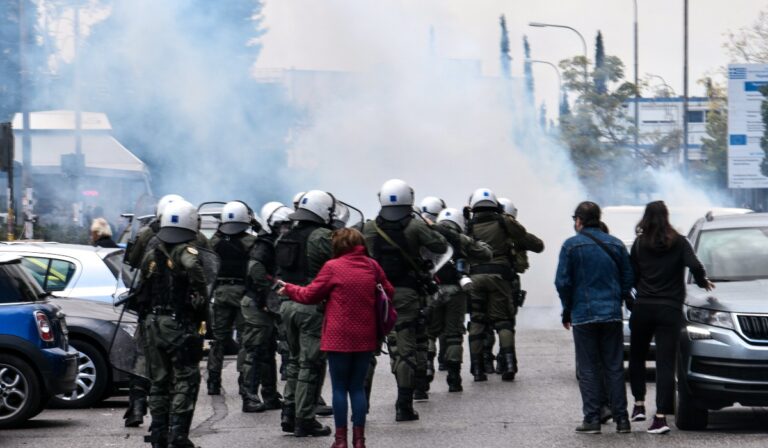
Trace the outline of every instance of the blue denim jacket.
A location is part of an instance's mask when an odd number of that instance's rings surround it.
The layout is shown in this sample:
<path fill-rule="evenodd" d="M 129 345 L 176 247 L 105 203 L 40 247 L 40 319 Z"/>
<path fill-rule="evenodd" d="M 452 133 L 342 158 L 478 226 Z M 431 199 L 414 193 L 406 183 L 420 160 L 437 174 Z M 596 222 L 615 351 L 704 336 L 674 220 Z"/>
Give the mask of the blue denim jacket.
<path fill-rule="evenodd" d="M 572 325 L 602 322 L 621 321 L 623 297 L 630 292 L 634 282 L 634 276 L 626 248 L 620 240 L 595 228 L 583 228 L 582 233 L 588 232 L 604 243 L 608 249 L 614 251 L 615 257 L 621 262 L 618 267 L 611 257 L 595 242 L 582 234 L 577 234 L 564 242 L 560 254 L 555 283 L 563 308 L 570 310 Z"/>

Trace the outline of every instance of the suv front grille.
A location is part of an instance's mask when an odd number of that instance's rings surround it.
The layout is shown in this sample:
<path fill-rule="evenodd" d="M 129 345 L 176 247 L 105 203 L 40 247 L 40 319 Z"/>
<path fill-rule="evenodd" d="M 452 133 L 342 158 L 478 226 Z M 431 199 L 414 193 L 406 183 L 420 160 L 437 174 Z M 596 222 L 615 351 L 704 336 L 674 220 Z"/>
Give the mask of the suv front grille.
<path fill-rule="evenodd" d="M 718 377 L 727 379 L 754 382 L 768 382 L 768 361 L 759 361 L 737 360 L 713 358 L 693 357 L 691 360 L 691 372 L 694 373 Z"/>
<path fill-rule="evenodd" d="M 750 315 L 737 315 L 739 323 L 742 332 L 748 339 L 768 342 L 768 316 Z"/>

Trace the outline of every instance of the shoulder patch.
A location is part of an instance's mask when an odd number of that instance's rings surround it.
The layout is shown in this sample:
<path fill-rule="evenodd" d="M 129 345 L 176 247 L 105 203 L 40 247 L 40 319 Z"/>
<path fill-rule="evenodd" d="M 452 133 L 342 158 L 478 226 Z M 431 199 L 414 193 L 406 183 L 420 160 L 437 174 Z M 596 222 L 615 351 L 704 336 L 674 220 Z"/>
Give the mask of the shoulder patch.
<path fill-rule="evenodd" d="M 193 255 L 198 255 L 199 253 L 199 251 L 195 248 L 191 246 L 187 246 L 189 247 L 186 247 L 187 252 Z"/>

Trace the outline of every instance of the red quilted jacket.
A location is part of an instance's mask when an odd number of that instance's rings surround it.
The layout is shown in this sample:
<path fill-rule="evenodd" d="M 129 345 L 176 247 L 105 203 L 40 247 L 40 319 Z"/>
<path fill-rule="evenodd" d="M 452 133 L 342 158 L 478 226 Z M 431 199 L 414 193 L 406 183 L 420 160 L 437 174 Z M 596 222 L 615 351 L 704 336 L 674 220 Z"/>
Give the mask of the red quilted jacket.
<path fill-rule="evenodd" d="M 327 299 L 321 341 L 321 350 L 340 352 L 361 352 L 374 351 L 377 347 L 377 339 L 375 307 L 375 284 L 380 282 L 389 296 L 393 296 L 394 290 L 383 271 L 376 261 L 369 257 L 364 246 L 357 246 L 350 252 L 340 257 L 327 261 L 311 284 L 304 287 L 291 284 L 285 284 L 285 294 L 296 302 L 307 304 L 317 304 Z"/>

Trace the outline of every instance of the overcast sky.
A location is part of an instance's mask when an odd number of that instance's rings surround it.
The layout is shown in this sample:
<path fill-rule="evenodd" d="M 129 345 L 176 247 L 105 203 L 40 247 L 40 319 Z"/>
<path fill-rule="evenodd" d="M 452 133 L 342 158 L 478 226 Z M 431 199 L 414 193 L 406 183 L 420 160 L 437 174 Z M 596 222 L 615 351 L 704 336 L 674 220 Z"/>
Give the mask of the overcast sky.
<path fill-rule="evenodd" d="M 633 0 L 386 0 L 388 7 L 396 14 L 418 17 L 421 23 L 434 26 L 438 55 L 449 58 L 480 59 L 486 74 L 495 75 L 499 72 L 499 15 L 504 13 L 507 17 L 511 40 L 514 75 L 522 74 L 522 34 L 528 34 L 533 58 L 556 62 L 582 52 L 582 46 L 576 35 L 569 30 L 527 27 L 528 22 L 537 21 L 569 25 L 579 30 L 586 38 L 591 59 L 594 51 L 594 36 L 599 29 L 603 32 L 607 54 L 619 56 L 624 62 L 628 79 L 633 78 Z M 261 68 L 287 68 L 349 70 L 365 68 L 366 54 L 377 49 L 357 47 L 355 43 L 365 31 L 365 24 L 351 23 L 377 19 L 349 13 L 351 2 L 357 3 L 354 8 L 371 0 L 267 0 L 264 12 L 268 33 L 262 38 L 264 48 L 257 65 Z M 727 32 L 751 25 L 761 9 L 768 9 L 768 0 L 690 0 L 690 67 L 691 95 L 703 94 L 703 90 L 695 81 L 709 74 L 717 74 L 718 69 L 729 62 L 722 47 Z M 639 61 L 641 79 L 647 72 L 661 76 L 681 95 L 682 91 L 683 17 L 683 0 L 638 0 L 640 30 Z M 538 102 L 546 101 L 550 111 L 556 111 L 556 76 L 551 68 L 538 64 L 534 69 Z M 424 25 L 424 44 L 428 41 L 428 25 Z"/>

